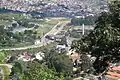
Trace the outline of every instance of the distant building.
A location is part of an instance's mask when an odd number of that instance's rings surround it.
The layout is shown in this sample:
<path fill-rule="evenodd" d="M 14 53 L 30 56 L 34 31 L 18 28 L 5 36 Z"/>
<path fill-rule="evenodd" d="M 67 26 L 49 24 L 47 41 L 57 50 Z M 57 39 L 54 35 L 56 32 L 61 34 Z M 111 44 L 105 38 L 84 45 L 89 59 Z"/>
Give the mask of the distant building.
<path fill-rule="evenodd" d="M 56 50 L 57 49 L 59 53 L 65 52 L 67 48 L 65 44 L 63 45 L 59 44 L 56 46 Z"/>
<path fill-rule="evenodd" d="M 120 62 L 118 63 L 112 63 L 110 64 L 109 62 L 109 66 L 108 70 L 105 75 L 107 78 L 113 80 L 111 79 L 116 80 L 120 80 Z"/>
<path fill-rule="evenodd" d="M 26 62 L 29 61 L 33 61 L 35 59 L 33 58 L 32 57 L 32 56 L 26 52 L 23 53 L 19 55 L 18 56 L 18 60 L 22 60 Z"/>
<path fill-rule="evenodd" d="M 41 60 L 43 59 L 44 55 L 44 53 L 38 52 L 40 53 L 35 54 L 36 59 Z"/>
<path fill-rule="evenodd" d="M 40 52 L 33 55 L 28 53 L 29 52 L 23 52 L 22 54 L 18 55 L 18 58 L 16 59 L 21 60 L 26 62 L 31 61 L 38 59 L 36 60 L 42 60 L 44 56 L 44 53 Z"/>
<path fill-rule="evenodd" d="M 65 49 L 66 47 L 66 45 L 57 45 L 56 48 L 58 48 Z"/>
<path fill-rule="evenodd" d="M 34 41 L 34 44 L 37 45 L 41 43 L 42 42 L 38 39 Z"/>

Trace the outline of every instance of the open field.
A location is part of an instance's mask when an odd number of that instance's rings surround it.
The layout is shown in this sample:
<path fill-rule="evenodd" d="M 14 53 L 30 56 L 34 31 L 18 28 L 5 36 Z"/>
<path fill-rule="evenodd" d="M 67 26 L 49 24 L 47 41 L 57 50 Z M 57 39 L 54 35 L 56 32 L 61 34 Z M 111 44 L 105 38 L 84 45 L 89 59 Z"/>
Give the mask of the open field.
<path fill-rule="evenodd" d="M 48 18 L 44 19 L 42 22 L 41 21 L 39 26 L 38 29 L 34 30 L 38 32 L 38 34 L 37 35 L 42 37 L 42 36 L 53 28 L 58 22 L 66 21 L 70 20 L 66 18 Z"/>
<path fill-rule="evenodd" d="M 45 36 L 45 34 L 52 30 L 53 26 L 54 27 L 59 23 L 64 23 L 66 21 L 70 21 L 68 20 L 70 19 L 61 17 L 57 18 L 50 18 L 52 17 L 42 19 L 38 19 L 31 17 L 29 17 L 27 18 L 28 15 L 27 15 L 20 13 L 19 14 L 15 13 L 7 13 L 3 14 L 0 14 L 0 25 L 5 26 L 10 26 L 14 29 L 13 30 L 15 29 L 14 34 L 17 34 L 18 38 L 19 36 L 19 30 L 22 35 L 23 33 L 22 37 L 23 36 L 24 39 L 24 36 L 28 36 L 24 34 L 24 31 L 26 30 L 30 30 L 27 28 L 32 28 L 34 29 L 30 29 L 34 32 L 35 32 L 35 34 L 31 33 L 30 32 L 28 38 L 32 40 L 27 41 L 15 42 L 14 46 L 12 46 L 17 48 L 21 47 L 24 47 L 32 45 L 34 45 L 34 41 L 37 39 L 39 39 Z M 20 23 L 15 27 L 14 28 L 12 24 L 15 22 L 15 23 L 18 22 L 16 23 L 21 22 L 23 23 Z M 1 47 L 1 49 L 8 48 L 10 47 L 8 46 L 4 46 L 6 47 Z M 30 35 L 35 35 L 35 36 L 34 38 Z M 32 26 L 27 24 L 30 24 L 28 23 L 33 24 Z M 37 26 L 37 28 L 33 28 L 35 27 Z M 12 47 L 11 45 L 10 49 Z M 25 28 L 26 28 L 28 29 L 24 29 Z M 20 25 L 21 24 L 23 25 Z M 25 39 L 26 41 L 26 38 Z"/>
<path fill-rule="evenodd" d="M 12 19 L 17 20 L 25 19 L 25 15 L 24 17 L 23 14 L 19 13 L 20 14 L 12 13 L 3 13 L 1 14 L 0 15 L 0 19 L 7 20 L 14 20 Z"/>
<path fill-rule="evenodd" d="M 10 21 L 0 20 L 0 26 L 6 25 L 10 25 L 12 23 Z"/>

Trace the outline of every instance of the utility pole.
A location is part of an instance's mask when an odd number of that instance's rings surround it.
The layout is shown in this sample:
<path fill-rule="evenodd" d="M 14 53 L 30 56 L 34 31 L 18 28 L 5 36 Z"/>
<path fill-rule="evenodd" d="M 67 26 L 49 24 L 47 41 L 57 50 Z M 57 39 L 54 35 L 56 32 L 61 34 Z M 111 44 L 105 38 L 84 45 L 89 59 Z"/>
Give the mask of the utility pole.
<path fill-rule="evenodd" d="M 85 26 L 83 22 L 82 27 L 82 35 L 86 34 L 85 33 Z M 85 19 L 85 16 L 82 16 L 83 20 Z"/>
<path fill-rule="evenodd" d="M 84 26 L 84 22 L 82 25 L 82 35 L 86 34 L 85 33 Z"/>

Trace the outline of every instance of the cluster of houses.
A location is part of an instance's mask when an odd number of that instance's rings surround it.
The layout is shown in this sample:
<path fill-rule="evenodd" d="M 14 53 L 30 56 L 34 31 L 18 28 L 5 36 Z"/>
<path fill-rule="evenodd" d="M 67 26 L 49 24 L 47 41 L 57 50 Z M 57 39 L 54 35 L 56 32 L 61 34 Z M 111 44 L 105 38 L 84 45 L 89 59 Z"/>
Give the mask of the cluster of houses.
<path fill-rule="evenodd" d="M 79 76 L 80 75 L 84 74 L 84 70 L 90 69 L 92 65 L 89 63 L 93 63 L 96 59 L 96 57 L 92 57 L 91 55 L 82 55 L 79 53 L 78 53 L 74 50 L 69 50 L 66 55 L 70 56 L 69 57 L 72 61 L 73 66 L 73 70 L 74 74 L 78 74 L 79 72 Z M 103 75 L 105 75 L 105 79 L 109 79 L 107 80 L 112 79 L 119 80 L 120 78 L 120 73 L 119 75 L 120 71 L 120 63 L 111 63 L 109 67 L 109 70 Z M 27 62 L 28 61 L 32 61 L 37 59 L 38 60 L 43 60 L 44 54 L 45 53 L 40 52 L 33 55 L 28 53 L 29 52 L 24 52 L 22 53 L 17 56 L 17 60 L 21 60 Z M 93 79 L 100 80 L 97 78 L 102 76 L 96 76 L 91 74 L 89 77 L 89 78 L 85 78 L 88 79 L 89 80 L 90 77 L 91 78 L 95 78 Z M 81 79 L 81 77 L 78 79 L 74 79 L 77 80 Z M 61 46 L 59 47 L 64 47 L 62 46 Z M 81 70 L 78 70 L 79 69 Z M 2 71 L 1 72 L 2 74 Z"/>
<path fill-rule="evenodd" d="M 68 32 L 65 30 L 60 31 L 57 35 L 49 35 L 45 36 L 45 38 L 53 41 L 57 43 L 56 48 L 56 49 L 59 53 L 68 51 L 69 49 L 67 38 L 68 36 Z M 70 45 L 70 44 L 69 43 L 69 45 Z"/>
<path fill-rule="evenodd" d="M 89 63 L 94 63 L 96 59 L 96 57 L 92 57 L 91 55 L 87 55 L 83 57 L 84 56 L 78 53 L 74 51 L 76 50 L 70 50 L 67 54 L 70 58 L 71 60 L 72 58 L 73 66 L 73 72 L 76 74 L 80 75 L 84 74 L 84 72 L 86 69 L 86 72 L 88 68 L 89 69 L 93 66 Z M 120 62 L 116 63 L 109 63 L 109 65 L 106 72 L 105 70 L 103 73 L 103 74 L 97 76 L 92 74 L 91 73 L 88 77 L 87 75 L 86 78 L 80 77 L 73 79 L 76 80 L 82 80 L 80 79 L 88 80 L 92 80 L 90 79 L 97 80 L 120 80 Z M 87 59 L 87 63 L 86 61 Z M 84 71 L 84 67 L 85 69 Z M 79 70 L 80 68 L 80 72 Z"/>
<path fill-rule="evenodd" d="M 28 61 L 32 61 L 36 59 L 38 60 L 42 60 L 44 56 L 44 53 L 40 52 L 33 55 L 28 53 L 29 52 L 24 52 L 16 57 L 18 58 L 16 59 L 21 60 L 27 62 Z"/>
<path fill-rule="evenodd" d="M 86 15 L 93 13 L 91 14 L 95 14 L 98 13 L 102 11 L 106 11 L 108 10 L 107 7 L 107 0 L 103 0 L 102 4 L 100 5 L 96 5 L 98 4 L 102 3 L 101 2 L 97 0 L 97 1 L 95 0 L 94 2 L 92 1 L 86 0 L 88 1 L 70 0 L 62 0 L 51 2 L 49 2 L 41 0 L 8 0 L 10 1 L 6 0 L 1 0 L 0 3 L 0 8 L 1 8 L 5 7 L 4 8 L 16 11 L 21 11 L 25 12 L 34 11 L 39 11 L 37 12 L 42 13 L 46 16 L 51 17 L 51 16 L 56 17 L 71 17 L 79 15 L 79 16 L 83 14 L 87 14 Z"/>

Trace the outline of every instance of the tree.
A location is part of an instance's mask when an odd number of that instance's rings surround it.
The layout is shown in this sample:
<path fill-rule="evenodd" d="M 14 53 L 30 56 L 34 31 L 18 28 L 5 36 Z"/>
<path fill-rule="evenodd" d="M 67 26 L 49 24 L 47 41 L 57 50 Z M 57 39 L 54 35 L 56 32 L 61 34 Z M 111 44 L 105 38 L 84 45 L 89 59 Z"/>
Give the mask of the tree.
<path fill-rule="evenodd" d="M 65 80 L 64 74 L 60 73 L 58 73 L 55 71 L 51 69 L 47 68 L 47 66 L 44 66 L 38 62 L 37 61 L 27 62 L 20 61 L 16 61 L 13 66 L 11 70 L 12 71 L 10 75 L 10 79 L 14 80 L 18 79 L 16 80 Z"/>
<path fill-rule="evenodd" d="M 58 71 L 60 73 L 61 72 L 65 73 L 65 74 L 70 76 L 72 72 L 72 62 L 69 58 L 68 56 L 67 56 L 63 53 L 64 54 L 60 53 L 61 54 L 58 53 L 54 50 L 45 50 L 48 52 L 45 52 L 45 57 L 43 59 L 45 63 L 48 67 L 48 68 L 55 69 L 57 73 Z"/>
<path fill-rule="evenodd" d="M 10 75 L 12 78 L 19 78 L 21 80 L 23 79 L 24 73 L 24 72 L 27 68 L 27 63 L 26 63 L 22 61 L 18 61 L 14 62 L 14 64 L 11 70 L 12 71 Z"/>
<path fill-rule="evenodd" d="M 104 64 L 106 64 L 104 67 L 106 67 L 107 64 L 106 63 L 106 61 L 110 61 L 113 62 L 117 60 L 118 61 L 120 57 L 119 54 L 120 56 L 120 26 L 119 22 L 120 22 L 119 16 L 120 10 L 120 1 L 116 0 L 116 1 L 111 2 L 111 4 L 109 4 L 109 12 L 105 12 L 101 13 L 101 14 L 98 18 L 96 22 L 96 26 L 94 30 L 87 36 L 78 41 L 73 42 L 71 47 L 73 48 L 71 49 L 75 49 L 78 52 L 90 54 L 93 56 L 97 57 L 98 63 L 100 59 L 101 63 L 104 63 L 98 67 L 95 68 L 101 70 L 102 66 Z M 97 65 L 100 63 L 95 64 Z M 103 70 L 105 69 L 102 69 L 102 71 Z M 96 60 L 95 62 L 97 62 Z"/>
<path fill-rule="evenodd" d="M 40 65 L 40 63 L 36 62 L 29 62 L 28 64 L 28 68 L 24 73 L 24 78 L 22 79 L 27 80 L 65 80 L 63 76 L 52 70 L 47 68 L 47 67 Z"/>
<path fill-rule="evenodd" d="M 84 20 L 83 18 L 77 18 L 75 17 L 71 19 L 71 22 L 72 24 L 77 26 L 78 25 L 82 25 L 84 23 L 86 25 L 93 25 L 95 20 L 96 20 L 96 16 L 85 16 Z"/>
<path fill-rule="evenodd" d="M 15 61 L 13 66 L 11 70 L 12 70 L 11 74 L 15 74 L 19 75 L 23 73 L 26 69 L 27 67 L 27 63 L 24 62 L 19 60 L 20 61 Z"/>
<path fill-rule="evenodd" d="M 17 23 L 12 23 L 12 27 L 15 27 L 13 28 L 17 27 Z"/>

